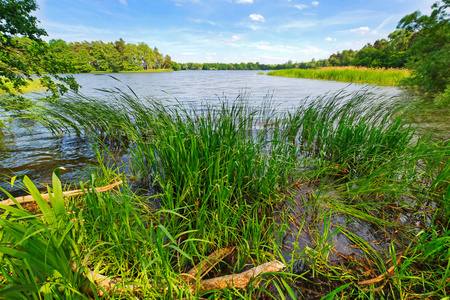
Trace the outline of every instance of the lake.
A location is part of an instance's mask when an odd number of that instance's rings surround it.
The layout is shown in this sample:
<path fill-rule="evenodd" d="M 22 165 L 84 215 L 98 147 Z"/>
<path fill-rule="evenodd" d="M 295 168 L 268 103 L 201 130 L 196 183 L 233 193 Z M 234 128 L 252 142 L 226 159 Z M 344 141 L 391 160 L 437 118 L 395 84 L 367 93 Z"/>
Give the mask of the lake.
<path fill-rule="evenodd" d="M 288 109 L 299 105 L 303 99 L 309 96 L 313 97 L 344 90 L 349 92 L 358 91 L 369 86 L 361 84 L 351 84 L 339 82 L 267 76 L 258 74 L 259 71 L 180 71 L 167 73 L 130 73 L 108 74 L 77 74 L 73 75 L 77 81 L 82 87 L 79 93 L 94 97 L 109 97 L 103 90 L 117 88 L 124 90 L 131 88 L 138 96 L 153 99 L 177 100 L 182 103 L 195 105 L 203 102 L 216 101 L 220 98 L 234 99 L 240 95 L 244 95 L 250 101 L 257 104 L 270 97 L 275 104 L 281 109 Z M 12 135 L 0 136 L 0 173 L 3 179 L 0 186 L 16 194 L 21 194 L 16 188 L 11 188 L 7 181 L 10 176 L 19 175 L 28 175 L 34 182 L 45 183 L 50 180 L 53 169 L 57 167 L 62 167 L 66 168 L 62 175 L 63 181 L 76 182 L 86 177 L 80 171 L 86 164 L 93 159 L 93 153 L 86 138 L 81 138 L 74 135 L 65 135 L 61 137 L 52 136 L 47 130 L 34 121 L 21 119 L 13 120 L 11 125 Z M 402 91 L 394 87 L 373 87 L 371 91 L 381 95 L 396 96 L 401 95 Z"/>

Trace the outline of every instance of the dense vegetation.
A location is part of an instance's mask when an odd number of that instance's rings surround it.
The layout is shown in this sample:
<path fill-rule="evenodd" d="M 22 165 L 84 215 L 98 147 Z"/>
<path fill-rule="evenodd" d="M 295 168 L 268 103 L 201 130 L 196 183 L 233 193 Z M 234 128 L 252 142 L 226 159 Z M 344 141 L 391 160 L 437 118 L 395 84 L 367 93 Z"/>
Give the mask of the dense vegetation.
<path fill-rule="evenodd" d="M 389 85 L 394 86 L 398 85 L 404 80 L 410 76 L 410 71 L 403 69 L 379 69 L 355 67 L 322 67 L 324 68 L 310 69 L 287 69 L 272 71 L 266 75 L 289 77 L 331 80 L 347 82 L 372 84 L 385 85 Z"/>
<path fill-rule="evenodd" d="M 169 55 L 163 55 L 155 46 L 152 50 L 146 43 L 133 44 L 127 43 L 122 39 L 117 40 L 119 41 L 104 43 L 102 41 L 82 42 L 77 42 L 67 43 L 62 40 L 50 40 L 49 45 L 49 49 L 58 61 L 64 61 L 73 65 L 77 72 L 85 73 L 99 71 L 111 72 L 130 71 L 139 71 L 155 69 L 169 69 L 180 70 L 178 64 L 172 61 Z"/>
<path fill-rule="evenodd" d="M 43 123 L 58 134 L 64 129 L 90 135 L 111 146 L 123 145 L 129 151 L 129 157 L 123 162 L 105 147 L 99 166 L 94 169 L 90 185 L 103 184 L 120 179 L 126 181 L 119 194 L 92 192 L 63 201 L 58 174 L 53 176 L 53 190 L 56 195 L 48 206 L 28 178 L 21 179 L 38 202 L 33 214 L 24 209 L 2 205 L 0 259 L 0 294 L 6 298 L 86 298 L 103 294 L 105 298 L 120 299 L 136 296 L 148 299 L 208 299 L 303 298 L 403 299 L 409 297 L 443 298 L 450 292 L 448 219 L 449 215 L 450 178 L 449 147 L 426 136 L 417 136 L 413 128 L 404 123 L 402 114 L 409 108 L 397 100 L 376 98 L 365 92 L 350 94 L 340 93 L 302 101 L 299 106 L 288 111 L 278 111 L 268 102 L 254 107 L 242 98 L 194 107 L 142 100 L 113 90 L 109 99 L 102 100 L 83 97 L 66 98 L 53 105 L 44 105 L 38 114 Z M 230 287 L 209 291 L 202 288 L 206 278 L 238 273 L 273 260 L 281 261 L 286 267 L 280 272 L 264 275 L 263 280 L 253 280 L 241 289 Z M 137 183 L 153 192 L 135 193 L 130 188 Z M 203 271 L 195 272 L 192 279 L 185 274 L 195 265 Z M 103 285 L 99 274 L 113 280 Z M 218 253 L 212 264 L 208 254 Z M 129 170 L 133 176 L 123 174 L 121 170 Z"/>
<path fill-rule="evenodd" d="M 1 99 L 0 103 L 0 107 L 23 109 L 28 103 L 25 98 L 13 95 L 27 85 L 34 75 L 40 79 L 40 83 L 50 91 L 51 95 L 47 97 L 47 100 L 54 100 L 60 95 L 65 93 L 70 89 L 77 91 L 78 87 L 72 76 L 59 76 L 58 73 L 70 72 L 73 70 L 71 66 L 65 62 L 56 60 L 51 54 L 46 44 L 40 37 L 48 35 L 45 30 L 37 27 L 37 18 L 29 14 L 38 8 L 34 0 L 26 0 L 24 1 L 0 1 L 0 92 L 5 92 L 13 97 Z M 22 38 L 17 38 L 17 36 L 22 36 Z M 0 122 L 0 127 L 4 124 Z"/>
<path fill-rule="evenodd" d="M 59 169 L 55 170 L 47 202 L 28 177 L 13 177 L 10 184 L 23 184 L 37 204 L 23 205 L 10 194 L 10 201 L 0 203 L 0 297 L 7 299 L 129 299 L 135 297 L 149 299 L 337 299 L 446 299 L 450 292 L 450 144 L 427 132 L 417 132 L 408 120 L 417 114 L 410 100 L 376 97 L 367 90 L 349 94 L 344 92 L 299 100 L 298 106 L 281 112 L 269 101 L 253 104 L 240 97 L 233 101 L 222 99 L 197 106 L 139 98 L 116 89 L 100 99 L 75 94 L 55 101 L 37 103 L 28 114 L 58 136 L 70 133 L 89 137 L 93 148 L 98 153 L 98 163 L 88 169 L 90 180 L 79 183 L 85 192 L 74 197 L 64 196 Z M 440 56 L 447 53 L 448 47 L 439 43 L 441 34 L 448 33 L 447 13 L 450 0 L 442 6 L 435 6 L 432 16 L 409 15 L 401 21 L 404 33 L 408 33 L 407 64 L 415 65 L 410 83 L 439 97 L 448 92 L 448 74 L 441 74 L 443 80 L 431 84 Z M 95 62 L 106 71 L 122 68 L 150 68 L 164 67 L 162 60 L 138 59 L 135 66 L 128 60 L 139 46 L 155 54 L 149 47 L 130 45 L 128 52 L 123 41 L 105 44 L 100 42 L 67 44 L 63 41 L 52 41 L 48 45 L 37 39 L 3 37 L 7 42 L 38 46 L 51 59 L 70 60 L 70 55 L 96 55 L 92 48 L 102 49 Z M 274 261 L 283 268 L 269 270 L 243 283 L 237 279 L 206 289 L 208 279 L 239 273 Z M 123 182 L 117 192 L 101 192 L 92 188 L 119 180 Z M 7 1 L 11 5 L 27 5 L 25 12 L 34 9 L 34 1 Z M 93 64 L 73 62 L 78 71 Z M 14 71 L 31 72 L 19 67 L 25 61 L 11 60 L 19 63 Z M 430 56 L 431 66 L 425 66 L 422 55 Z M 0 24 L 13 34 L 15 28 Z"/>
<path fill-rule="evenodd" d="M 402 84 L 415 89 L 418 93 L 434 99 L 435 104 L 443 107 L 450 104 L 450 21 L 449 16 L 450 0 L 444 0 L 442 4 L 437 3 L 432 6 L 433 12 L 429 15 L 423 15 L 418 11 L 406 16 L 400 20 L 397 30 L 390 34 L 388 40 L 378 40 L 373 44 L 368 44 L 359 51 L 347 50 L 333 54 L 327 59 L 302 63 L 294 63 L 290 62 L 276 68 L 278 69 L 297 68 L 304 69 L 328 67 L 353 66 L 376 68 L 408 68 L 412 75 L 402 80 Z"/>
<path fill-rule="evenodd" d="M 254 62 L 243 63 L 245 62 L 237 63 L 195 63 L 190 62 L 186 63 L 179 63 L 181 70 L 271 70 L 276 69 L 278 65 L 259 64 L 259 62 L 253 63 Z"/>
<path fill-rule="evenodd" d="M 0 94 L 4 94 L 0 102 L 0 107 L 7 110 L 21 111 L 33 104 L 20 94 L 31 90 L 28 86 L 33 80 L 33 76 L 37 76 L 41 86 L 51 93 L 46 97 L 46 101 L 54 101 L 61 95 L 71 90 L 77 93 L 79 86 L 72 76 L 61 76 L 60 73 L 71 73 L 101 71 L 106 72 L 135 71 L 169 69 L 180 70 L 179 65 L 171 60 L 171 56 L 160 53 L 156 47 L 152 50 L 146 43 L 132 44 L 127 44 L 121 39 L 115 42 L 104 43 L 100 41 L 67 43 L 62 40 L 52 40 L 48 43 L 42 40 L 41 36 L 47 36 L 47 32 L 43 29 L 38 27 L 38 20 L 32 14 L 38 7 L 35 0 L 25 0 L 21 1 L 11 0 L 1 0 L 0 5 Z M 4 123 L 0 121 L 0 127 L 5 127 Z"/>

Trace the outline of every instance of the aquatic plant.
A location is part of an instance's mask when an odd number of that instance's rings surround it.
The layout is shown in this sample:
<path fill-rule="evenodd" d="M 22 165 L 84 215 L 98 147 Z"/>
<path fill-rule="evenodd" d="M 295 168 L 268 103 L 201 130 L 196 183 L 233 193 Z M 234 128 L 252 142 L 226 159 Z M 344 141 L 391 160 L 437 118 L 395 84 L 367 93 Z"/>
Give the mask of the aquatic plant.
<path fill-rule="evenodd" d="M 208 297 L 223 298 L 304 297 L 330 299 L 337 297 L 384 298 L 401 298 L 405 295 L 443 297 L 449 293 L 448 201 L 450 193 L 449 146 L 418 133 L 407 122 L 408 107 L 401 99 L 379 98 L 366 91 L 350 94 L 342 92 L 304 100 L 291 110 L 279 111 L 269 102 L 255 105 L 240 97 L 233 101 L 223 99 L 195 107 L 138 98 L 115 89 L 108 100 L 93 99 L 81 96 L 63 100 L 57 105 L 47 105 L 39 112 L 42 123 L 59 135 L 64 130 L 90 135 L 104 142 L 105 148 L 121 146 L 127 153 L 127 166 L 134 178 L 151 191 L 139 196 L 126 183 L 119 194 L 102 194 L 92 191 L 65 204 L 82 220 L 71 232 L 80 242 L 73 261 L 79 261 L 85 272 L 95 270 L 110 278 L 121 278 L 122 282 L 108 292 L 113 299 L 140 293 L 149 298 L 177 298 Z M 243 272 L 248 264 L 253 266 L 277 259 L 287 266 L 283 271 L 250 283 L 244 291 L 232 288 L 210 292 L 194 289 L 182 275 L 199 263 L 208 261 L 209 253 L 235 246 L 236 251 L 213 268 L 214 275 Z M 117 176 L 116 165 L 103 165 L 100 158 L 99 174 L 106 177 Z M 74 291 L 81 291 L 87 279 L 97 295 L 102 289 L 91 277 L 74 283 Z M 44 286 L 47 281 L 40 279 L 35 285 Z M 16 284 L 27 281 L 16 275 Z M 4 273 L 4 289 L 10 280 Z M 8 243 L 9 237 L 1 240 Z"/>
<path fill-rule="evenodd" d="M 395 69 L 355 67 L 322 67 L 324 68 L 310 69 L 292 69 L 271 71 L 266 75 L 288 77 L 303 78 L 327 80 L 331 80 L 347 82 L 372 84 L 385 85 L 399 85 L 402 80 L 410 76 L 410 71 L 406 69 Z"/>

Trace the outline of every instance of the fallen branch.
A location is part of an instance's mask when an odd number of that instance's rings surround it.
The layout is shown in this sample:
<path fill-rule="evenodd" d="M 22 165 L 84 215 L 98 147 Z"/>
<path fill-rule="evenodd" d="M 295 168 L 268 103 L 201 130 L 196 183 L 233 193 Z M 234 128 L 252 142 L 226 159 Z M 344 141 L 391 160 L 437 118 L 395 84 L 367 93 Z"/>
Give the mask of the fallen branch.
<path fill-rule="evenodd" d="M 394 274 L 393 272 L 396 266 L 397 266 L 400 264 L 402 256 L 400 254 L 396 261 L 395 265 L 391 266 L 387 271 L 387 272 L 375 278 L 369 280 L 358 282 L 358 285 L 364 286 L 365 285 L 369 285 L 381 282 L 382 281 L 387 278 L 388 278 Z"/>
<path fill-rule="evenodd" d="M 114 188 L 115 187 L 122 184 L 124 182 L 120 181 L 110 185 L 102 187 L 98 187 L 94 189 L 98 192 L 104 192 Z M 79 190 L 74 190 L 62 192 L 65 197 L 71 197 L 81 195 L 86 191 L 81 189 Z M 19 197 L 15 198 L 17 202 L 21 203 L 19 204 L 25 203 L 32 202 L 36 201 L 32 195 L 26 195 L 28 196 Z M 4 200 L 0 202 L 1 205 L 13 205 L 17 204 L 10 199 L 6 200 Z M 41 194 L 41 196 L 44 200 L 49 201 L 49 194 Z"/>
<path fill-rule="evenodd" d="M 207 291 L 232 287 L 243 289 L 247 287 L 254 278 L 264 273 L 277 272 L 286 267 L 280 261 L 272 261 L 253 268 L 247 271 L 238 274 L 234 274 L 205 280 L 200 280 L 198 284 L 191 286 L 190 290 L 192 294 L 196 293 L 197 291 L 201 293 Z M 90 270 L 88 269 L 87 278 L 98 287 L 98 295 L 101 296 L 112 291 L 114 288 L 118 293 L 129 292 L 138 292 L 136 291 L 142 287 L 139 285 L 127 285 L 126 288 L 117 286 L 122 284 L 123 280 L 120 278 L 110 278 Z M 229 251 L 230 248 L 226 248 L 215 252 L 210 256 L 215 256 L 219 254 L 226 256 L 234 250 Z M 192 275 L 201 271 L 208 272 L 211 267 L 206 267 L 196 268 L 196 270 L 192 272 Z M 75 269 L 77 265 L 73 264 L 72 268 Z"/>
<path fill-rule="evenodd" d="M 224 248 L 217 250 L 208 256 L 206 259 L 202 261 L 186 273 L 182 275 L 183 280 L 189 284 L 194 284 L 198 278 L 200 273 L 200 279 L 204 277 L 208 272 L 224 258 L 226 257 L 234 251 L 235 247 L 227 247 L 229 248 Z"/>
<path fill-rule="evenodd" d="M 285 268 L 284 264 L 278 261 L 273 261 L 260 265 L 242 273 L 229 275 L 200 281 L 197 286 L 190 287 L 193 294 L 197 289 L 200 293 L 202 292 L 219 289 L 224 289 L 228 287 L 233 287 L 242 289 L 246 288 L 253 279 L 258 276 L 264 273 L 277 272 Z"/>
<path fill-rule="evenodd" d="M 122 278 L 108 278 L 108 277 L 95 272 L 89 270 L 87 276 L 89 280 L 97 285 L 98 289 L 98 296 L 102 296 L 106 293 L 104 292 L 108 293 L 114 289 L 118 285 L 122 282 Z M 117 288 L 117 292 L 122 293 L 128 291 L 133 291 L 133 292 L 140 288 L 140 286 L 138 285 L 127 285 L 127 289 L 123 288 Z"/>

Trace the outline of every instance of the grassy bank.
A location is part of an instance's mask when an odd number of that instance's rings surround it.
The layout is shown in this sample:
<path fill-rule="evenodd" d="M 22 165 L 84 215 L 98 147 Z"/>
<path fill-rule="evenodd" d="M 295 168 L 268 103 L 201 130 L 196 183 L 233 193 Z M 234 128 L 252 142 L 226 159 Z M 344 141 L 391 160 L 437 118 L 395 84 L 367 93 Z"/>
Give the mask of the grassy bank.
<path fill-rule="evenodd" d="M 398 85 L 402 79 L 410 76 L 410 72 L 405 69 L 378 69 L 354 67 L 325 67 L 327 68 L 311 69 L 298 69 L 278 70 L 267 73 L 267 75 L 276 76 L 302 78 L 341 81 L 345 82 L 360 83 L 394 86 Z"/>
<path fill-rule="evenodd" d="M 111 91 L 108 101 L 79 96 L 42 107 L 37 115 L 44 125 L 58 133 L 62 130 L 90 135 L 105 144 L 100 165 L 94 170 L 90 186 L 120 179 L 125 182 L 117 193 L 91 192 L 63 201 L 57 171 L 53 178 L 53 190 L 56 194 L 49 207 L 39 196 L 28 178 L 22 180 L 39 203 L 34 215 L 25 210 L 2 206 L 0 258 L 0 295 L 7 297 L 38 298 L 46 295 L 61 299 L 99 297 L 110 299 L 126 299 L 134 296 L 150 299 L 304 299 L 405 299 L 409 297 L 444 298 L 450 291 L 450 232 L 448 228 L 450 187 L 450 147 L 425 135 L 418 135 L 404 120 L 405 104 L 394 99 L 379 99 L 366 92 L 351 94 L 342 93 L 304 100 L 294 109 L 279 112 L 270 102 L 254 105 L 242 98 L 194 107 L 137 98 L 119 91 Z M 238 287 L 236 280 L 210 290 L 205 289 L 207 279 L 239 273 L 277 260 L 286 266 L 281 270 L 274 269 Z M 111 151 L 119 146 L 127 149 L 129 156 L 121 163 Z M 94 273 L 115 279 L 114 284 L 102 285 Z M 127 176 L 121 172 L 125 168 L 129 171 Z"/>

